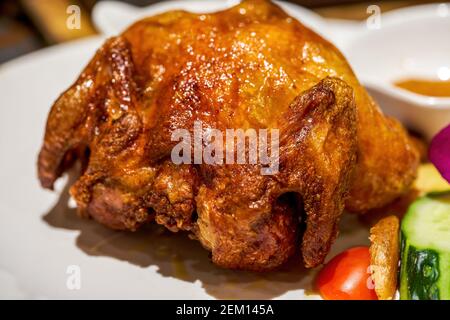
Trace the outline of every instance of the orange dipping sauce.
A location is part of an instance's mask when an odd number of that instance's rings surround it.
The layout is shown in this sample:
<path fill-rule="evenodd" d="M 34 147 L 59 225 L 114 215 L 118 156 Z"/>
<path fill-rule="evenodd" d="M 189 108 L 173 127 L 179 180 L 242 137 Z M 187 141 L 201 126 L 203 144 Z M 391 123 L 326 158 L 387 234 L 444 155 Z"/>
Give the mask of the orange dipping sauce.
<path fill-rule="evenodd" d="M 400 88 L 419 94 L 427 96 L 438 97 L 450 97 L 450 81 L 429 80 L 411 79 L 407 79 L 395 82 L 394 81 L 394 85 Z"/>

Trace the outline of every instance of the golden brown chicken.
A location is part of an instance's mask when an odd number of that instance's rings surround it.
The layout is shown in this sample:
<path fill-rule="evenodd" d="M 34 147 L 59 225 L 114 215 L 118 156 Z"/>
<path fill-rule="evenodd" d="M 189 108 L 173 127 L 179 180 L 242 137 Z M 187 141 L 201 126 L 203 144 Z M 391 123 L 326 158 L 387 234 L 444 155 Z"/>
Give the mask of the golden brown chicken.
<path fill-rule="evenodd" d="M 70 191 L 77 203 L 80 215 L 90 217 L 114 229 L 133 230 L 153 220 L 173 231 L 184 230 L 195 236 L 212 254 L 213 261 L 220 266 L 251 270 L 269 270 L 281 265 L 300 247 L 306 267 L 313 267 L 322 263 L 337 234 L 337 225 L 344 208 L 358 213 L 385 205 L 408 190 L 416 172 L 419 158 L 405 131 L 397 121 L 385 117 L 357 80 L 342 54 L 331 44 L 266 0 L 252 0 L 222 12 L 201 15 L 180 11 L 169 12 L 137 22 L 122 34 L 105 42 L 75 83 L 56 101 L 49 115 L 45 136 L 38 163 L 40 181 L 45 188 L 52 188 L 54 181 L 78 158 L 83 164 L 81 175 Z M 279 129 L 279 172 L 271 175 L 261 175 L 261 164 L 175 164 L 171 159 L 171 151 L 178 142 L 171 139 L 175 129 L 193 130 L 195 120 L 201 120 L 204 128 L 231 129 Z"/>

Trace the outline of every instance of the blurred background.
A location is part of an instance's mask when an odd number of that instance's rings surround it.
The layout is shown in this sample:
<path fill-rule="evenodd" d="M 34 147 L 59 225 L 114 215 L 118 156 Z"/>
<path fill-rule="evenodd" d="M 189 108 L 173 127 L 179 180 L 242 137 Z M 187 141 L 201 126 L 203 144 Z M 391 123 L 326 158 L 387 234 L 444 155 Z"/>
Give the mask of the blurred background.
<path fill-rule="evenodd" d="M 90 14 L 94 6 L 99 0 L 0 0 L 0 63 L 4 62 L 29 52 L 48 46 L 92 35 L 97 32 L 90 19 Z M 382 12 L 406 6 L 443 1 L 423 0 L 397 1 L 362 1 L 340 0 L 290 0 L 293 2 L 312 9 L 324 17 L 341 19 L 362 20 L 368 17 L 366 10 L 369 5 L 379 5 Z M 78 5 L 81 9 L 81 29 L 66 29 L 67 9 L 70 5 Z M 161 1 L 155 0 L 128 0 L 124 1 L 139 6 L 144 6 Z"/>

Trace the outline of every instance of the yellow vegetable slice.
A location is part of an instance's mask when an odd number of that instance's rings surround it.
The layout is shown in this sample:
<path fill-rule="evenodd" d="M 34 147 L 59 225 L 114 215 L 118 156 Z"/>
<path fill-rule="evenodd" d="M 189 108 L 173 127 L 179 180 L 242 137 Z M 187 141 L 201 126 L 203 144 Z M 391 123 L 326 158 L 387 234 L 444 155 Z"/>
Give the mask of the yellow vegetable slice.
<path fill-rule="evenodd" d="M 425 194 L 431 192 L 441 192 L 450 190 L 450 184 L 442 177 L 433 164 L 429 163 L 421 164 L 419 168 L 417 178 L 414 183 L 414 187 L 422 194 Z"/>
<path fill-rule="evenodd" d="M 371 261 L 371 274 L 373 282 L 375 286 L 375 292 L 380 300 L 389 300 L 394 298 L 397 288 L 397 284 L 399 257 L 399 219 L 395 216 L 389 216 L 380 220 L 370 229 L 370 238 L 371 244 L 369 249 Z"/>

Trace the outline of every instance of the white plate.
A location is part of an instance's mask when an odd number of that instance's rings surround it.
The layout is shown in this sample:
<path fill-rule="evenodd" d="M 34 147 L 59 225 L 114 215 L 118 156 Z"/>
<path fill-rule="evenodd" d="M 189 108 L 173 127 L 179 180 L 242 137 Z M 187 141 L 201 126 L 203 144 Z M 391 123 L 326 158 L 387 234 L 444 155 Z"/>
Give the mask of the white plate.
<path fill-rule="evenodd" d="M 154 228 L 133 234 L 111 231 L 92 221 L 79 219 L 68 205 L 66 178 L 58 181 L 55 192 L 43 190 L 39 185 L 36 175 L 36 157 L 41 144 L 47 114 L 51 105 L 61 92 L 72 83 L 104 39 L 96 37 L 43 50 L 0 66 L 0 153 L 0 298 L 66 299 L 93 298 L 166 299 L 204 299 L 215 298 L 238 299 L 268 299 L 273 298 L 296 299 L 314 299 L 319 297 L 311 294 L 314 271 L 306 271 L 298 265 L 290 265 L 281 271 L 264 274 L 258 274 L 219 269 L 209 261 L 208 254 L 198 243 L 181 234 L 173 234 Z M 351 246 L 368 244 L 367 230 L 359 224 L 354 216 L 346 216 L 342 223 L 340 237 L 333 247 L 329 257 Z M 71 275 L 66 273 L 72 265 L 80 267 L 80 290 L 71 290 Z"/>

